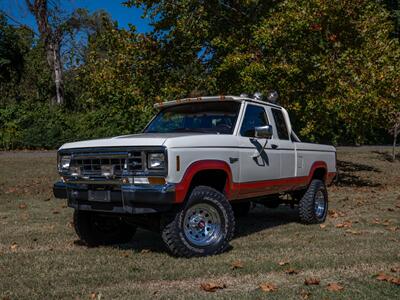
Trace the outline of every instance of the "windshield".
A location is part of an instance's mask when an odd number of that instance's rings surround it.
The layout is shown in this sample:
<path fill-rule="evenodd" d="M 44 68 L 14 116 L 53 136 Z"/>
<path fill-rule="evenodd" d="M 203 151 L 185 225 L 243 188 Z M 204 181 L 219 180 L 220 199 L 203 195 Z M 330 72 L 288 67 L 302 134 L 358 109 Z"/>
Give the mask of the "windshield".
<path fill-rule="evenodd" d="M 198 132 L 209 133 L 232 134 L 235 126 L 240 106 L 240 102 L 228 101 L 220 102 L 213 102 L 191 103 L 173 106 L 164 109 L 157 115 L 144 131 L 146 133 Z"/>

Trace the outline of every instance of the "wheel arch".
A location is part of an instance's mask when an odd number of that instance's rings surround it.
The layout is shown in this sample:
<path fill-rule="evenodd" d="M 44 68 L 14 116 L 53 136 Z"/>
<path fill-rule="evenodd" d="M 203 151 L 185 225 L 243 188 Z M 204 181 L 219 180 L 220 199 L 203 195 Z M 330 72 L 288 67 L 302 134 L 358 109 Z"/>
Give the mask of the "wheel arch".
<path fill-rule="evenodd" d="M 185 201 L 193 188 L 199 185 L 203 185 L 212 187 L 224 194 L 229 199 L 232 195 L 232 174 L 231 169 L 225 161 L 217 160 L 201 160 L 193 163 L 188 167 L 180 183 L 176 184 L 176 197 L 175 199 L 176 203 L 181 203 Z"/>
<path fill-rule="evenodd" d="M 326 162 L 322 161 L 318 161 L 314 162 L 310 170 L 308 181 L 308 185 L 310 184 L 313 179 L 319 179 L 323 181 L 325 183 L 327 178 L 328 170 Z"/>

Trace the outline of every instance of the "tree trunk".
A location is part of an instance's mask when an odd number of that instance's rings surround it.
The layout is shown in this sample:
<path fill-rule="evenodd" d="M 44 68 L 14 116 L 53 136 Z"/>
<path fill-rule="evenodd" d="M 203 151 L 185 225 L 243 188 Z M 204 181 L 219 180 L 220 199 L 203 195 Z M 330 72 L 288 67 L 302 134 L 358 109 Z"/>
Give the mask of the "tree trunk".
<path fill-rule="evenodd" d="M 52 103 L 61 105 L 64 104 L 64 95 L 63 72 L 63 66 L 61 61 L 60 48 L 62 37 L 62 33 L 61 28 L 52 28 L 48 20 L 49 16 L 48 5 L 48 0 L 25 0 L 26 4 L 36 20 L 41 39 L 45 45 L 47 62 L 52 73 L 52 78 L 55 85 L 55 99 Z"/>
<path fill-rule="evenodd" d="M 52 78 L 55 85 L 55 96 L 53 99 L 53 104 L 57 104 L 61 105 L 64 104 L 64 93 L 63 76 L 63 72 L 61 59 L 60 54 L 60 43 L 57 41 L 50 41 L 46 47 L 46 55 L 47 61 L 52 73 Z"/>

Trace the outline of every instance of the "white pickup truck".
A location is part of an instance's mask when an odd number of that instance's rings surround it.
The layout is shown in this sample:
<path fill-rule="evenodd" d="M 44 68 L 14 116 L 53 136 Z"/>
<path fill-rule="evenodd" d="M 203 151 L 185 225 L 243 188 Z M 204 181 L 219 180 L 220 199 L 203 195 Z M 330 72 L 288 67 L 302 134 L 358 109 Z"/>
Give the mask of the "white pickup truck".
<path fill-rule="evenodd" d="M 132 238 L 137 227 L 153 228 L 161 232 L 165 244 L 174 255 L 187 257 L 217 254 L 224 251 L 233 237 L 235 229 L 235 217 L 248 213 L 251 202 L 262 203 L 269 207 L 276 207 L 285 200 L 298 207 L 300 221 L 307 224 L 325 222 L 328 206 L 327 185 L 331 183 L 336 173 L 336 150 L 333 146 L 302 143 L 293 131 L 287 111 L 278 105 L 246 97 L 227 96 L 184 99 L 158 104 L 159 113 L 153 118 L 141 134 L 137 134 L 64 144 L 58 151 L 58 171 L 62 179 L 52 187 L 56 198 L 68 199 L 68 205 L 74 209 L 74 221 L 75 229 L 80 238 L 89 245 L 95 245 L 126 242 Z"/>

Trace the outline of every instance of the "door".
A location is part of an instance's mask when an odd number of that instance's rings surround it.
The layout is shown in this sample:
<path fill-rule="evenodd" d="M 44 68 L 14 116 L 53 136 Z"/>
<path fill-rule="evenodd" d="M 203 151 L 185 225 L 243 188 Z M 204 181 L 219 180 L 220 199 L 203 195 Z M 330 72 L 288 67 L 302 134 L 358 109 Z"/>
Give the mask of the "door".
<path fill-rule="evenodd" d="M 292 178 L 296 176 L 296 168 L 295 147 L 294 143 L 291 141 L 286 119 L 281 109 L 275 108 L 271 108 L 271 112 L 274 120 L 275 125 L 274 127 L 277 139 L 272 142 L 276 145 L 276 149 L 280 154 L 281 163 L 280 168 L 280 173 L 281 178 Z"/>
<path fill-rule="evenodd" d="M 281 164 L 279 152 L 272 148 L 271 140 L 267 139 L 255 138 L 255 127 L 269 125 L 270 123 L 268 119 L 265 106 L 246 103 L 244 116 L 238 134 L 239 143 L 240 181 L 239 198 L 254 197 L 273 193 L 277 187 L 271 181 L 280 178 L 280 164 Z"/>

